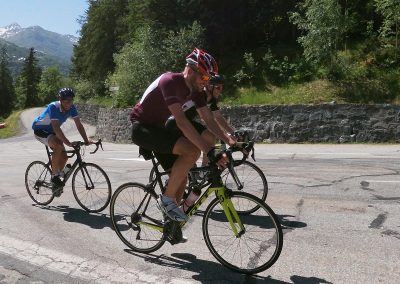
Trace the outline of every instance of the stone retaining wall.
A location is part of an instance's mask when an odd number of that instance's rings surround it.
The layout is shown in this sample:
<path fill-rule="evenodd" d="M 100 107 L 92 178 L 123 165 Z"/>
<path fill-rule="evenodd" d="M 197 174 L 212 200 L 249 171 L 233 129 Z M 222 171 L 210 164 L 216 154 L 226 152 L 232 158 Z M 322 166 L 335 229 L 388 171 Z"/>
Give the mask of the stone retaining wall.
<path fill-rule="evenodd" d="M 291 143 L 310 142 L 314 143 L 325 142 L 335 143 L 358 142 L 400 142 L 400 106 L 394 105 L 347 105 L 324 104 L 318 105 L 270 106 L 251 106 L 229 107 L 220 110 L 236 129 L 247 129 L 251 134 L 256 142 L 283 143 Z M 128 116 L 131 109 L 122 109 L 104 108 L 96 106 L 77 105 L 83 121 L 97 126 L 97 136 L 107 141 L 126 143 L 130 141 L 130 122 Z"/>

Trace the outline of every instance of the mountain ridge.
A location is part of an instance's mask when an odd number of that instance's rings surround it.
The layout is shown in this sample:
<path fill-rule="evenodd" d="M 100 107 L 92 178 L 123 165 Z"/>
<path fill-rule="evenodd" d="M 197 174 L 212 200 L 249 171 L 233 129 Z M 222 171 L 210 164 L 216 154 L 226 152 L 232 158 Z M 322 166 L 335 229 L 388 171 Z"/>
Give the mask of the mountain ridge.
<path fill-rule="evenodd" d="M 73 53 L 73 45 L 78 42 L 78 38 L 72 35 L 64 35 L 49 31 L 37 25 L 23 28 L 17 23 L 14 23 L 0 28 L 0 38 L 17 45 L 21 47 L 29 48 L 33 47 L 37 50 L 50 55 L 55 56 L 67 61 L 70 61 Z"/>

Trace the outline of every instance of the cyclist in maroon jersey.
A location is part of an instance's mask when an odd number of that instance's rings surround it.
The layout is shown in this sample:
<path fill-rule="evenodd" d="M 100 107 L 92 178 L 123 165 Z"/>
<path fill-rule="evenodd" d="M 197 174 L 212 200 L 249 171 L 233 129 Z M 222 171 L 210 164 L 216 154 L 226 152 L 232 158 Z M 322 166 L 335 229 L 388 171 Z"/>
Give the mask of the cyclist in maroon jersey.
<path fill-rule="evenodd" d="M 215 136 L 232 146 L 236 142 L 223 132 L 215 122 L 209 109 L 203 91 L 210 77 L 218 73 L 218 67 L 213 57 L 202 50 L 195 48 L 186 58 L 186 65 L 182 73 L 167 72 L 158 77 L 147 89 L 140 100 L 133 108 L 130 116 L 132 123 L 132 141 L 140 147 L 153 151 L 158 160 L 165 170 L 171 169 L 168 185 L 164 195 L 160 195 L 159 204 L 168 217 L 176 221 L 185 221 L 187 217 L 179 206 L 185 187 L 188 172 L 199 157 L 201 151 L 208 154 L 212 159 L 214 154 L 213 148 Z M 188 120 L 182 108 L 184 103 L 188 101 L 189 97 L 200 116 L 206 124 L 207 130 L 203 125 L 194 123 Z M 166 121 L 172 114 L 175 118 L 178 128 L 174 130 L 167 129 L 165 125 Z M 228 161 L 224 156 L 218 163 L 221 167 Z"/>

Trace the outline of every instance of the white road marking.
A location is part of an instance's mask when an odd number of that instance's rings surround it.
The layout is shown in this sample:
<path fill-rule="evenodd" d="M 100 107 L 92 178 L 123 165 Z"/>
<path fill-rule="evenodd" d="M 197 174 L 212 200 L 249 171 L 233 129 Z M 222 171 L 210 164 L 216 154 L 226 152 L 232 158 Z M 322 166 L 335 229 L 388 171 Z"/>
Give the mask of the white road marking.
<path fill-rule="evenodd" d="M 147 270 L 145 273 L 131 268 L 131 267 L 125 269 L 124 267 L 87 259 L 74 255 L 39 246 L 32 242 L 20 240 L 0 234 L 0 254 L 5 254 L 15 258 L 57 273 L 61 273 L 69 276 L 75 278 L 93 281 L 97 283 L 123 282 L 128 283 L 166 283 L 171 281 L 162 276 L 150 275 Z M 185 279 L 176 279 L 183 281 Z"/>
<path fill-rule="evenodd" d="M 373 183 L 400 183 L 400 180 L 398 181 L 380 180 L 366 180 L 366 182 Z"/>
<path fill-rule="evenodd" d="M 142 158 L 105 158 L 109 160 L 125 161 L 136 161 L 145 162 L 147 161 Z"/>

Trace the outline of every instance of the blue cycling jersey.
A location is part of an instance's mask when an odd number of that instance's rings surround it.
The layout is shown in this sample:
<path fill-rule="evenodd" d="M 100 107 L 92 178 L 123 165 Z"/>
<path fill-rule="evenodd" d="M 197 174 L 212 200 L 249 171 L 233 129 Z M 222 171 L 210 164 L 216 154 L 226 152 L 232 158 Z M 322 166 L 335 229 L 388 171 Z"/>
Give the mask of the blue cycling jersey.
<path fill-rule="evenodd" d="M 61 105 L 60 101 L 56 101 L 49 104 L 43 112 L 37 117 L 35 119 L 32 125 L 32 130 L 42 130 L 46 131 L 50 133 L 55 133 L 51 124 L 51 120 L 56 120 L 60 122 L 60 126 L 70 117 L 74 118 L 79 116 L 75 105 L 71 106 L 70 110 L 64 113 L 61 110 Z"/>

